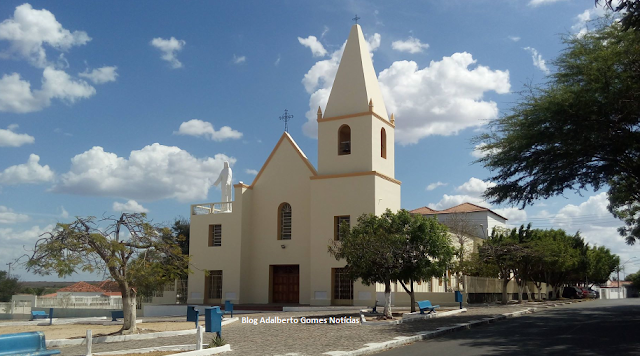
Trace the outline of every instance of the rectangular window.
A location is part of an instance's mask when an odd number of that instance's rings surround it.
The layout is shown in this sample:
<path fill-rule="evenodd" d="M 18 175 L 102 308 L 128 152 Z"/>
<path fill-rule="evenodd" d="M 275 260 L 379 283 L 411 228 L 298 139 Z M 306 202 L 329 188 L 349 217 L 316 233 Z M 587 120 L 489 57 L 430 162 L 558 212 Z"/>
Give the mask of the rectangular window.
<path fill-rule="evenodd" d="M 222 299 L 222 270 L 210 270 L 208 277 L 208 286 L 207 295 L 208 299 Z"/>
<path fill-rule="evenodd" d="M 208 246 L 221 246 L 221 226 L 222 225 L 219 224 L 215 225 L 209 225 L 209 242 Z"/>
<path fill-rule="evenodd" d="M 333 268 L 334 277 L 334 284 L 333 299 L 336 300 L 353 300 L 353 280 L 350 279 L 344 268 Z"/>
<path fill-rule="evenodd" d="M 335 216 L 334 219 L 334 239 L 339 241 L 340 239 L 341 241 L 340 225 L 344 222 L 346 222 L 350 227 L 350 216 Z"/>

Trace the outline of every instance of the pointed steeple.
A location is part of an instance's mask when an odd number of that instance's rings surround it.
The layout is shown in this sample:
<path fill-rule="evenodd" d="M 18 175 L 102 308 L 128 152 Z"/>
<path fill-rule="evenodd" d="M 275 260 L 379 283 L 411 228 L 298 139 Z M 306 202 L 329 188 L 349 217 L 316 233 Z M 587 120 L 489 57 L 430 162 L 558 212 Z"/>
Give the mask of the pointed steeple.
<path fill-rule="evenodd" d="M 352 26 L 333 85 L 324 114 L 325 118 L 369 112 L 371 102 L 374 106 L 372 111 L 388 121 L 387 113 L 369 51 L 360 26 L 356 24 Z"/>

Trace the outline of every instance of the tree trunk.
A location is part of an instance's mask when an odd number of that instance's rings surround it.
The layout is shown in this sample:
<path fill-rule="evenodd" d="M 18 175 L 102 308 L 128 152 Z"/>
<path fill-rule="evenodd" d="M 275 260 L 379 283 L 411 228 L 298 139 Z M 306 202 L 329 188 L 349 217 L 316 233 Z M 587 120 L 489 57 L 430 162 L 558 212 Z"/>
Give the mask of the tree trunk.
<path fill-rule="evenodd" d="M 122 299 L 123 306 L 124 322 L 121 331 L 122 334 L 132 334 L 137 333 L 136 318 L 136 313 L 137 293 L 134 289 L 127 286 Z"/>
<path fill-rule="evenodd" d="M 388 319 L 392 319 L 391 304 L 391 281 L 389 281 L 391 280 L 385 281 L 385 302 L 383 314 L 383 317 Z"/>
<path fill-rule="evenodd" d="M 517 280 L 518 294 L 518 303 L 521 304 L 523 303 L 523 298 L 524 284 L 524 280 Z"/>
<path fill-rule="evenodd" d="M 411 289 L 409 290 L 403 281 L 399 281 L 404 290 L 409 294 L 411 302 L 411 312 L 415 312 L 415 297 L 413 285 L 413 280 L 408 281 L 411 285 Z"/>
<path fill-rule="evenodd" d="M 415 303 L 416 305 L 414 289 L 413 285 L 413 281 L 411 281 L 411 290 L 410 294 L 411 310 L 412 314 L 414 312 L 416 312 Z"/>
<path fill-rule="evenodd" d="M 502 297 L 501 304 L 507 304 L 508 300 L 507 294 L 507 287 L 510 279 L 504 278 L 503 279 Z"/>

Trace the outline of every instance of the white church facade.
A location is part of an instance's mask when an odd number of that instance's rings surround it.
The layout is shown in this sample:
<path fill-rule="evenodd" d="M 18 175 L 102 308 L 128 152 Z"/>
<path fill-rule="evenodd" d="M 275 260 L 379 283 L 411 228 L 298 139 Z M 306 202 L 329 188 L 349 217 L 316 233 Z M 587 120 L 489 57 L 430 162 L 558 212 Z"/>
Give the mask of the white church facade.
<path fill-rule="evenodd" d="M 343 220 L 353 222 L 364 213 L 382 214 L 386 209 L 400 210 L 400 182 L 394 178 L 394 115 L 388 116 L 368 49 L 360 25 L 354 25 L 351 29 L 324 114 L 318 108 L 318 168 L 314 167 L 287 132 L 283 134 L 251 185 L 234 184 L 234 200 L 228 203 L 191 205 L 190 251 L 193 272 L 189 277 L 188 304 L 214 304 L 228 300 L 240 304 L 288 303 L 318 305 L 374 305 L 377 288 L 349 280 L 342 271 L 345 261 L 338 261 L 327 252 L 330 241 L 340 238 L 337 227 Z"/>

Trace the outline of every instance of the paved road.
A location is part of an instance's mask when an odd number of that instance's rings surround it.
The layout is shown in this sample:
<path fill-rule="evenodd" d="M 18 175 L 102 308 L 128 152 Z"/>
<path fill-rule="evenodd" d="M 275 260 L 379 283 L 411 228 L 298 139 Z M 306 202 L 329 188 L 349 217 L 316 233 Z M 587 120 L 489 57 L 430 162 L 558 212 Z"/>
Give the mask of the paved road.
<path fill-rule="evenodd" d="M 529 315 L 446 335 L 433 340 L 418 342 L 414 344 L 377 354 L 381 356 L 442 355 L 468 356 L 473 355 L 519 356 L 528 355 L 590 355 L 605 355 L 609 356 L 628 355 L 640 355 L 640 299 L 626 299 L 622 300 L 602 300 L 586 303 L 579 303 L 555 309 L 549 309 Z"/>

